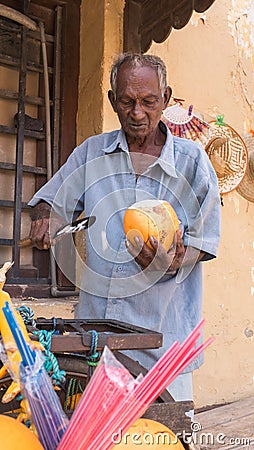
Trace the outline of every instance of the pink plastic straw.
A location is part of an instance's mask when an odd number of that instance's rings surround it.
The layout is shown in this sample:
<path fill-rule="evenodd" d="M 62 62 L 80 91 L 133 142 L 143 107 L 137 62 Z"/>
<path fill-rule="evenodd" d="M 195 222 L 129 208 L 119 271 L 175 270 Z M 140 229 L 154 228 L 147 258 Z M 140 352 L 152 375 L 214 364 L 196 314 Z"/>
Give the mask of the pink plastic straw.
<path fill-rule="evenodd" d="M 68 428 L 58 447 L 58 450 L 68 449 L 69 450 L 73 449 L 78 450 L 83 443 L 84 439 L 87 441 L 92 440 L 94 431 L 98 434 L 98 429 L 104 428 L 110 414 L 113 413 L 128 395 L 129 387 L 130 382 L 135 383 L 136 381 L 126 369 L 118 363 L 120 367 L 105 367 L 104 363 L 100 362 L 94 373 L 94 374 L 80 400 L 76 409 L 73 414 Z M 100 408 L 101 404 L 104 407 Z"/>
<path fill-rule="evenodd" d="M 161 373 L 157 368 L 156 373 L 154 370 L 155 366 L 151 370 L 144 378 L 137 387 L 135 391 L 136 395 L 132 402 L 125 408 L 123 416 L 119 413 L 118 417 L 116 417 L 116 421 L 111 421 L 114 423 L 108 423 L 108 430 L 107 428 L 108 439 L 104 440 L 100 439 L 101 446 L 96 445 L 96 449 L 101 449 L 106 450 L 112 446 L 112 436 L 115 431 L 121 429 L 122 435 L 136 419 L 142 415 L 145 411 L 161 393 L 181 372 L 187 366 L 211 343 L 213 339 L 209 339 L 206 343 L 200 346 L 194 352 L 192 348 L 190 356 L 185 359 L 185 364 L 179 360 L 179 364 L 172 372 L 170 367 L 163 365 L 163 370 Z M 160 362 L 165 361 L 166 354 L 161 358 Z M 153 372 L 153 377 L 150 379 L 150 373 Z"/>
<path fill-rule="evenodd" d="M 98 430 L 96 430 L 96 434 L 88 447 L 83 447 L 88 450 L 90 449 L 92 450 L 98 446 L 100 447 L 100 443 L 102 440 L 102 436 L 111 436 L 114 430 L 114 422 L 118 420 L 118 418 L 125 415 L 125 411 L 129 411 L 129 408 L 133 408 L 133 403 L 137 401 L 137 389 L 139 386 L 139 384 L 135 388 L 135 390 L 131 391 L 122 404 L 117 405 L 117 407 L 114 411 L 114 414 L 108 415 L 107 421 L 104 428 L 100 428 L 100 432 L 98 435 Z M 178 351 L 179 351 L 180 345 L 178 342 L 175 342 L 170 348 L 167 352 L 167 360 L 173 360 Z M 140 383 L 143 383 L 143 379 L 142 381 Z"/>
<path fill-rule="evenodd" d="M 88 450 L 93 450 L 93 448 L 105 450 L 112 447 L 112 439 L 113 433 L 117 430 L 121 429 L 122 433 L 123 434 L 135 420 L 143 414 L 148 407 L 175 378 L 201 351 L 208 345 L 210 344 L 212 340 L 208 340 L 210 341 L 201 346 L 194 352 L 192 351 L 191 359 L 187 357 L 185 364 L 181 364 L 181 369 L 176 370 L 174 374 L 169 378 L 168 372 L 164 366 L 164 378 L 163 385 L 161 379 L 157 380 L 158 381 L 157 386 L 154 386 L 153 383 L 147 385 L 148 390 L 150 385 L 157 389 L 153 389 L 153 392 L 144 392 L 149 395 L 142 397 L 138 396 L 133 399 L 131 404 L 124 408 L 123 412 L 123 416 L 121 417 L 121 412 L 119 411 L 118 417 L 114 417 L 107 425 L 106 435 L 104 435 L 104 439 L 102 441 L 101 437 L 103 433 L 100 433 L 100 437 L 99 442 L 95 441 L 93 443 L 95 447 L 88 447 Z M 136 391 L 145 383 L 145 377 L 137 388 Z M 156 373 L 157 377 L 159 378 L 158 373 Z M 155 378 L 155 382 L 156 384 L 156 376 Z M 119 422 L 119 416 L 121 419 Z"/>
<path fill-rule="evenodd" d="M 162 373 L 157 370 L 153 373 L 154 377 L 148 380 L 148 373 L 147 375 L 136 388 L 136 396 L 133 402 L 131 403 L 130 408 L 126 407 L 120 423 L 117 417 L 116 419 L 116 423 L 108 424 L 108 430 L 106 431 L 112 430 L 111 435 L 112 436 L 114 432 L 120 428 L 123 434 L 135 420 L 143 414 L 148 407 L 176 377 L 184 368 L 188 366 L 193 359 L 194 359 L 211 343 L 212 339 L 211 339 L 199 347 L 195 352 L 191 351 L 190 357 L 186 358 L 184 364 L 179 361 L 179 365 L 172 374 L 170 374 L 171 370 L 164 365 Z M 106 442 L 100 440 L 102 446 L 95 448 L 106 450 Z M 161 358 L 165 361 L 166 354 Z M 109 441 L 110 449 L 112 444 Z M 120 411 L 118 417 L 121 417 Z M 154 370 L 153 367 L 150 372 Z M 187 340 L 186 344 L 188 344 Z"/>
<path fill-rule="evenodd" d="M 208 339 L 205 343 L 200 345 L 195 350 L 194 346 L 200 336 L 200 330 L 204 323 L 203 319 L 181 346 L 177 341 L 167 351 L 139 383 L 132 378 L 127 369 L 122 368 L 122 372 L 114 366 L 106 367 L 100 363 L 81 398 L 79 403 L 71 419 L 69 426 L 60 443 L 57 450 L 110 450 L 114 444 L 112 440 L 113 433 L 120 429 L 123 435 L 136 419 L 141 416 L 152 403 L 185 368 L 212 342 L 213 338 Z M 130 380 L 134 380 L 131 388 L 126 386 Z M 115 381 L 118 376 L 121 383 Z"/>
<path fill-rule="evenodd" d="M 149 391 L 149 387 L 143 396 L 139 397 L 135 397 L 129 407 L 125 409 L 123 416 L 119 413 L 119 415 L 114 422 L 115 423 L 108 424 L 107 436 L 105 435 L 103 439 L 100 436 L 99 445 L 94 442 L 96 450 L 107 450 L 111 449 L 113 445 L 112 438 L 113 434 L 120 429 L 122 434 L 123 435 L 136 420 L 143 415 L 146 410 L 161 393 L 181 372 L 184 368 L 188 366 L 192 360 L 196 358 L 211 342 L 213 340 L 209 340 L 204 344 L 199 347 L 195 352 L 193 352 L 192 356 L 185 361 L 185 364 L 180 366 L 175 372 L 173 376 L 173 374 L 168 377 L 168 373 L 166 374 L 163 382 L 160 381 L 160 386 L 156 386 L 153 392 Z M 86 450 L 93 450 L 93 447 L 88 447 L 90 448 Z M 145 381 L 143 380 L 140 384 L 137 389 L 139 389 L 140 385 Z M 85 446 L 84 448 L 81 450 L 85 450 Z"/>
<path fill-rule="evenodd" d="M 105 393 L 107 389 L 107 384 L 103 378 L 103 367 L 98 366 L 93 376 L 93 382 L 98 385 L 104 382 L 104 389 L 102 394 L 99 390 L 93 392 L 93 397 L 91 394 L 92 389 L 89 389 L 89 385 L 88 385 L 77 406 L 73 414 L 71 422 L 73 423 L 73 419 L 75 418 L 76 423 L 79 423 L 81 419 L 81 405 L 84 404 L 89 403 L 90 407 L 90 413 L 87 417 L 87 420 L 92 417 L 98 401 L 100 401 L 99 396 L 102 397 Z M 70 423 L 68 428 L 64 435 L 64 436 L 59 445 L 59 448 L 62 448 L 63 445 L 68 445 L 69 440 L 73 439 L 73 433 L 76 432 L 73 428 Z"/>

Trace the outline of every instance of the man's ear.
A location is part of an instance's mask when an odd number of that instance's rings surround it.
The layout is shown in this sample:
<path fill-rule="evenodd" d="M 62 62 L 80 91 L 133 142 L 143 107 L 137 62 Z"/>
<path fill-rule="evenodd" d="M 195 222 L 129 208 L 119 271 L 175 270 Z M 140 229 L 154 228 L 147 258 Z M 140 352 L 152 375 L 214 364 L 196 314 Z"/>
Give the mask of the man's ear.
<path fill-rule="evenodd" d="M 112 90 L 109 90 L 108 93 L 108 98 L 115 113 L 116 111 L 117 113 L 116 103 L 114 94 Z"/>
<path fill-rule="evenodd" d="M 171 87 L 167 86 L 166 90 L 165 88 L 164 97 L 164 110 L 167 107 L 172 94 L 172 90 Z"/>

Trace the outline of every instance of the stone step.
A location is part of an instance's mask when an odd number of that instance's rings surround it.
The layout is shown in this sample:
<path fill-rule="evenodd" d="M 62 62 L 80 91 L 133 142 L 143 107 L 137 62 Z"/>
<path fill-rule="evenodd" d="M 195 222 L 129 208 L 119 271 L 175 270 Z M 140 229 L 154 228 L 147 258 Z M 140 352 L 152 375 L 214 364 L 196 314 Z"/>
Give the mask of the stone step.
<path fill-rule="evenodd" d="M 43 317 L 48 318 L 57 317 L 65 319 L 72 319 L 74 316 L 74 308 L 77 303 L 77 297 L 49 298 L 42 298 L 26 297 L 24 298 L 12 298 L 13 303 L 15 307 L 28 306 L 34 311 L 35 319 L 38 317 Z"/>

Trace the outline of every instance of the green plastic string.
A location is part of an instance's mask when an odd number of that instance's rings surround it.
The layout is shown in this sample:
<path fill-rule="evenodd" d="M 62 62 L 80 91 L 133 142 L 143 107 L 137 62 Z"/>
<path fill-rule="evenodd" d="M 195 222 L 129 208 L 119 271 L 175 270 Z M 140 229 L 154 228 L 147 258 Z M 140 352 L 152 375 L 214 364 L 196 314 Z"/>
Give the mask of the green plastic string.
<path fill-rule="evenodd" d="M 90 330 L 87 332 L 91 334 L 91 343 L 90 350 L 87 355 L 87 361 L 88 365 L 93 366 L 97 366 L 99 361 L 99 353 L 97 352 L 98 338 L 98 334 L 96 330 Z"/>
<path fill-rule="evenodd" d="M 75 396 L 76 395 L 80 393 L 82 394 L 84 391 L 84 390 L 81 385 L 80 381 L 79 381 L 75 378 L 71 378 L 69 381 L 65 399 L 64 406 L 64 411 L 67 411 L 68 409 L 68 403 L 70 403 L 70 409 L 72 404 L 72 400 Z M 77 389 L 76 387 L 77 384 Z M 75 392 L 76 390 L 76 394 Z"/>
<path fill-rule="evenodd" d="M 22 318 L 22 319 L 26 325 L 30 325 L 34 327 L 35 327 L 36 323 L 34 319 L 34 311 L 29 306 L 25 306 L 23 305 L 21 306 L 16 308 L 16 309 L 20 314 Z"/>
<path fill-rule="evenodd" d="M 222 126 L 226 126 L 226 123 L 224 121 L 224 114 L 220 115 L 218 115 L 216 116 L 216 120 L 215 125 Z"/>
<path fill-rule="evenodd" d="M 34 335 L 38 335 L 39 339 L 39 341 L 44 348 L 44 352 L 45 356 L 44 366 L 47 372 L 49 372 L 53 371 L 53 374 L 51 376 L 52 381 L 54 385 L 59 385 L 65 382 L 65 377 L 66 373 L 64 370 L 60 370 L 58 361 L 54 354 L 50 351 L 52 335 L 54 334 L 54 331 L 40 330 L 38 331 L 34 331 L 33 333 Z"/>

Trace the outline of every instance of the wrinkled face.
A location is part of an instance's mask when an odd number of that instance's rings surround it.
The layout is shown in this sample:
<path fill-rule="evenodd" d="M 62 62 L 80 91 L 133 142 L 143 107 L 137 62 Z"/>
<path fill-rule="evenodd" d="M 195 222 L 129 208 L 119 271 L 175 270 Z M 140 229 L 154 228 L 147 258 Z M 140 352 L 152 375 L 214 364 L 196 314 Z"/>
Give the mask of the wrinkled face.
<path fill-rule="evenodd" d="M 153 68 L 146 66 L 135 68 L 130 67 L 128 63 L 124 63 L 120 68 L 118 73 L 116 98 L 115 99 L 112 91 L 109 92 L 109 98 L 114 110 L 118 115 L 121 125 L 127 136 L 131 138 L 144 139 L 155 131 L 161 118 L 162 111 L 167 105 L 170 98 L 171 91 L 168 87 L 163 95 L 159 86 L 157 73 Z"/>

